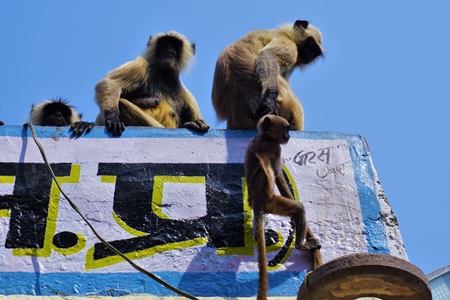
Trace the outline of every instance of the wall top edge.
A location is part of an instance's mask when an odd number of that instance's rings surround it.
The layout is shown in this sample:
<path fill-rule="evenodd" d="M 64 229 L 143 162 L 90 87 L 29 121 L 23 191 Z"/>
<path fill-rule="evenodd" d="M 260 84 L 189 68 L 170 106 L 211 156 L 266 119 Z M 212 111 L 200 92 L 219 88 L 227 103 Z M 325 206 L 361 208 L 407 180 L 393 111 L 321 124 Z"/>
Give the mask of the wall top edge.
<path fill-rule="evenodd" d="M 114 137 L 106 131 L 105 127 L 101 126 L 96 126 L 89 132 L 75 137 L 72 133 L 69 126 L 65 127 L 41 126 L 35 126 L 36 133 L 38 138 L 74 138 L 78 139 L 89 138 L 115 138 L 119 139 L 128 138 L 215 138 L 253 138 L 256 134 L 256 130 L 241 130 L 211 129 L 205 133 L 196 132 L 192 130 L 180 128 L 175 129 L 163 128 L 135 127 L 128 126 L 120 137 Z M 355 139 L 363 139 L 362 135 L 358 134 L 352 134 L 327 131 L 290 131 L 290 137 L 304 139 L 331 139 L 329 140 L 340 139 L 350 140 Z M 0 127 L 0 136 L 23 137 L 32 137 L 31 130 L 24 125 L 4 125 Z"/>

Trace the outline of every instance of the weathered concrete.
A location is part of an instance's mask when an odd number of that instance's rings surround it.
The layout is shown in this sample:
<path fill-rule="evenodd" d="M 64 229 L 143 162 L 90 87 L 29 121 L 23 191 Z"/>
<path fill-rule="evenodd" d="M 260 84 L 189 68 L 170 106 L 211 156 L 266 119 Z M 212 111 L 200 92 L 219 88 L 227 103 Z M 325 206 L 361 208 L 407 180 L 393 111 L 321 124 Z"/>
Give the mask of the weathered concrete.
<path fill-rule="evenodd" d="M 102 127 L 96 127 L 88 134 L 78 138 L 71 137 L 68 128 L 36 127 L 38 137 L 63 188 L 102 236 L 139 265 L 179 288 L 198 297 L 220 297 L 224 299 L 245 299 L 256 295 L 258 273 L 252 231 L 252 214 L 248 204 L 243 164 L 245 150 L 255 131 L 213 130 L 201 135 L 184 129 L 127 128 L 121 138 L 111 138 Z M 103 246 L 62 196 L 52 180 L 28 129 L 18 126 L 0 126 L 0 291 L 5 295 L 30 295 L 75 297 L 142 295 L 156 297 L 174 297 L 173 293 L 138 272 Z M 308 224 L 324 245 L 321 250 L 324 262 L 352 253 L 381 253 L 407 259 L 400 232 L 393 213 L 380 185 L 366 142 L 362 136 L 328 132 L 292 132 L 290 142 L 282 149 L 285 160 L 284 173 L 297 200 L 306 206 Z M 293 230 L 289 219 L 268 215 L 267 227 L 270 237 L 267 256 L 274 266 L 269 269 L 269 296 L 294 300 L 306 273 L 312 270 L 311 254 L 293 249 Z"/>

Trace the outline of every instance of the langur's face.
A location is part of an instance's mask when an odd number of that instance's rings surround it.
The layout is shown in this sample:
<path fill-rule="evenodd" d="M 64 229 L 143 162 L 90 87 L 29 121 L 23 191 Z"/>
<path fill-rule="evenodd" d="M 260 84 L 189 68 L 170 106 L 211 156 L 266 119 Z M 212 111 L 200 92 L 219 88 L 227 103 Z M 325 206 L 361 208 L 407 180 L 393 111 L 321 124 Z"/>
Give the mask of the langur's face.
<path fill-rule="evenodd" d="M 284 125 L 282 132 L 283 132 L 282 135 L 282 140 L 281 144 L 285 144 L 288 143 L 288 142 L 290 138 L 289 129 L 290 131 L 290 124 L 286 124 L 288 125 Z"/>
<path fill-rule="evenodd" d="M 43 126 L 67 126 L 71 124 L 72 112 L 71 108 L 67 104 L 58 102 L 54 102 L 47 105 L 43 108 L 42 118 L 43 118 L 42 122 L 41 122 Z"/>
<path fill-rule="evenodd" d="M 288 121 L 282 117 L 273 115 L 267 115 L 262 117 L 258 123 L 257 127 L 259 132 L 267 137 L 274 140 L 280 144 L 285 144 L 289 141 L 290 137 L 289 131 L 290 129 L 290 125 Z"/>
<path fill-rule="evenodd" d="M 323 54 L 322 48 L 321 47 L 316 40 L 312 37 L 308 37 L 301 46 L 298 47 L 298 64 L 301 65 L 305 65 L 310 63 Z"/>
<path fill-rule="evenodd" d="M 179 61 L 180 59 L 182 45 L 182 41 L 177 38 L 171 37 L 172 36 L 167 36 L 165 37 L 161 37 L 158 41 L 157 46 L 156 44 L 157 50 L 157 56 L 163 61 Z"/>

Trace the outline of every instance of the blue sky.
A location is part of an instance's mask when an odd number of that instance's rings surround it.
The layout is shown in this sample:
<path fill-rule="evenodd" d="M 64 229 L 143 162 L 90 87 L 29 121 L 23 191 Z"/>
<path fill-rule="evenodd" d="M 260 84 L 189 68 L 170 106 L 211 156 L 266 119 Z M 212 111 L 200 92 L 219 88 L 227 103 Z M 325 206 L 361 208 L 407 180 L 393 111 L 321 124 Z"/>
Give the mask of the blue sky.
<path fill-rule="evenodd" d="M 331 131 L 363 135 L 367 139 L 378 175 L 398 221 L 410 261 L 427 274 L 450 263 L 449 249 L 450 209 L 450 43 L 450 0 L 414 1 L 408 0 L 382 1 L 279 1 L 149 1 L 0 1 L 0 85 L 2 92 L 0 110 L 0 119 L 9 125 L 26 123 L 31 104 L 52 97 L 66 97 L 83 115 L 85 121 L 93 121 L 99 110 L 94 100 L 94 86 L 107 72 L 142 53 L 150 34 L 171 30 L 179 31 L 196 43 L 196 58 L 189 71 L 181 79 L 197 99 L 204 118 L 212 128 L 224 128 L 226 124 L 217 122 L 210 98 L 214 67 L 218 55 L 223 48 L 253 29 L 268 29 L 298 19 L 308 20 L 322 31 L 326 57 L 302 71 L 296 71 L 290 80 L 305 109 L 305 131 Z"/>

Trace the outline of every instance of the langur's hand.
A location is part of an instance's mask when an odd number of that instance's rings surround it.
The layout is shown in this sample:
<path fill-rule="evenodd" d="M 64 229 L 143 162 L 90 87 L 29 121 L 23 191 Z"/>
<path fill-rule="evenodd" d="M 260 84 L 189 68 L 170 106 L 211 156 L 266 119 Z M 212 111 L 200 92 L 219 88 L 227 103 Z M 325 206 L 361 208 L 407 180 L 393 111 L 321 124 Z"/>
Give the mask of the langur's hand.
<path fill-rule="evenodd" d="M 256 111 L 252 117 L 253 121 L 258 122 L 261 117 L 268 114 L 275 114 L 275 110 L 276 102 L 278 95 L 278 91 L 273 91 L 267 90 L 259 106 Z"/>
<path fill-rule="evenodd" d="M 69 127 L 71 127 L 70 129 L 76 137 L 80 135 L 84 132 L 88 133 L 94 126 L 94 122 L 85 122 L 81 121 L 79 122 L 75 122 Z"/>
<path fill-rule="evenodd" d="M 117 110 L 105 111 L 104 114 L 104 123 L 108 131 L 108 132 L 112 133 L 113 136 L 121 136 L 122 133 L 125 129 L 124 123 L 120 121 L 119 117 L 119 113 L 118 108 Z"/>
<path fill-rule="evenodd" d="M 201 132 L 206 132 L 208 131 L 210 127 L 204 120 L 200 119 L 188 122 L 182 124 L 181 128 L 186 128 Z"/>
<path fill-rule="evenodd" d="M 142 97 L 144 98 L 139 98 L 132 101 L 133 103 L 141 108 L 145 109 L 146 108 L 153 108 L 157 107 L 160 103 L 160 99 L 156 97 Z"/>

